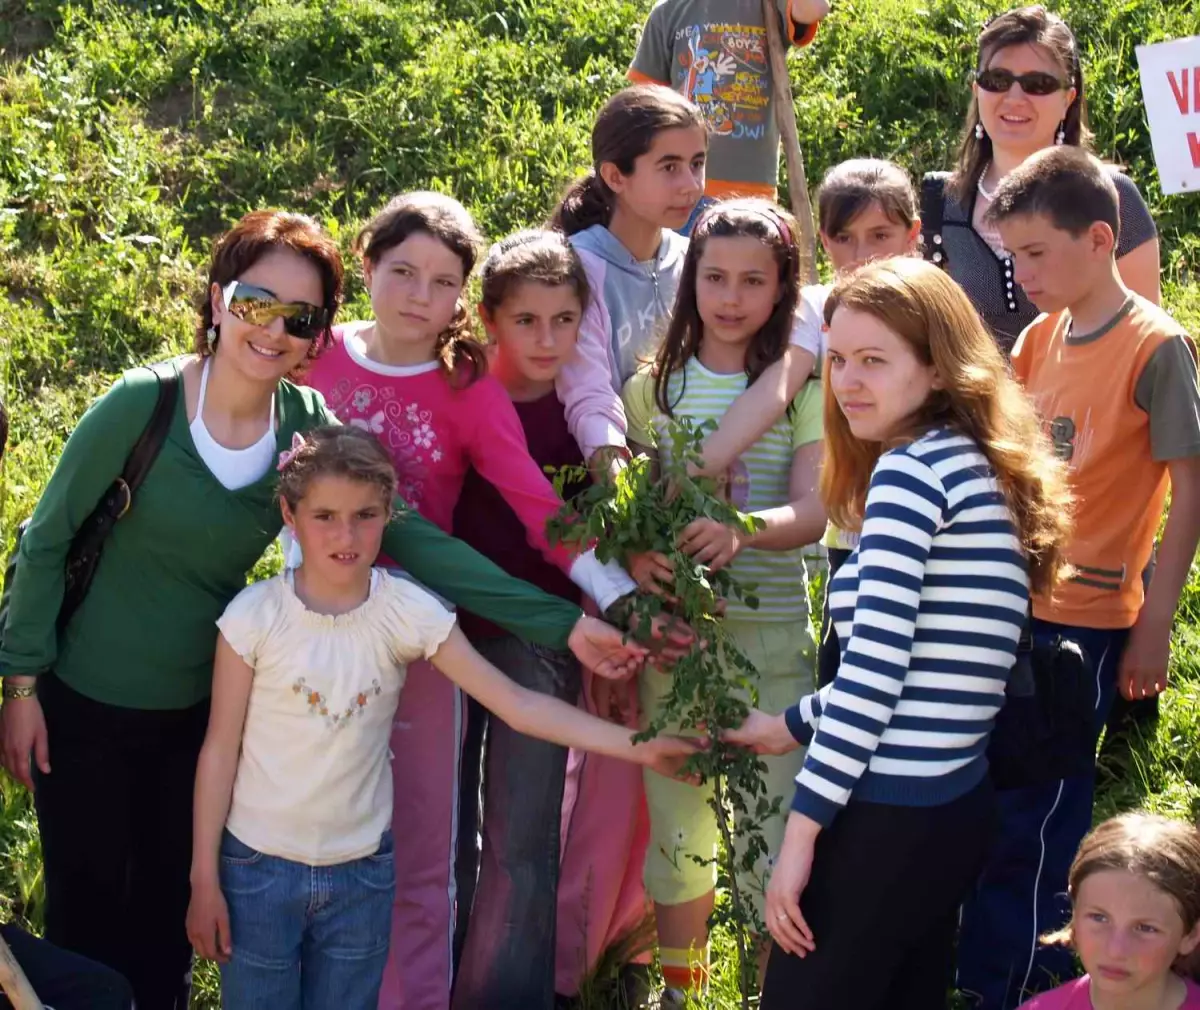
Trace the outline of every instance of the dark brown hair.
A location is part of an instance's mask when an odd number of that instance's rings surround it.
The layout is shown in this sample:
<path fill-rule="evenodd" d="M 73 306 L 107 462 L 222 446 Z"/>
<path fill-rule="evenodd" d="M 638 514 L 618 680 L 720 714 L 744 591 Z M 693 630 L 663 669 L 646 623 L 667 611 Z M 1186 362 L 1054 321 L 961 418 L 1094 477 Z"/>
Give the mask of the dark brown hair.
<path fill-rule="evenodd" d="M 579 300 L 582 308 L 586 309 L 590 295 L 588 280 L 580 257 L 561 232 L 537 229 L 529 229 L 511 235 L 492 247 L 481 269 L 481 304 L 490 316 L 508 297 L 517 286 L 524 282 L 534 282 L 550 286 L 570 286 Z"/>
<path fill-rule="evenodd" d="M 414 234 L 426 234 L 444 244 L 461 261 L 465 282 L 474 268 L 483 239 L 468 211 L 456 200 L 442 193 L 419 191 L 400 195 L 392 199 L 360 232 L 355 241 L 354 251 L 374 267 L 389 250 L 401 244 Z M 484 346 L 475 336 L 472 319 L 464 293 L 460 292 L 450 325 L 437 338 L 435 353 L 448 377 L 460 385 L 468 385 L 487 373 L 487 361 Z"/>
<path fill-rule="evenodd" d="M 703 322 L 699 313 L 696 292 L 698 264 L 710 240 L 728 237 L 754 237 L 772 250 L 778 269 L 781 296 L 768 320 L 752 340 L 746 354 L 746 372 L 749 385 L 784 354 L 788 346 L 799 294 L 799 262 L 798 225 L 790 214 L 764 199 L 738 199 L 715 204 L 701 216 L 694 229 L 682 269 L 675 303 L 666 333 L 655 360 L 653 372 L 656 404 L 669 418 L 684 393 L 685 385 L 682 375 L 678 394 L 672 404 L 669 389 L 671 374 L 682 371 L 689 360 L 698 355 L 703 335 Z"/>
<path fill-rule="evenodd" d="M 854 219 L 873 203 L 878 203 L 888 220 L 910 229 L 918 217 L 917 199 L 910 177 L 906 171 L 892 162 L 883 159 L 863 158 L 843 161 L 827 171 L 816 193 L 819 230 L 829 237 L 844 231 Z"/>
<path fill-rule="evenodd" d="M 1115 871 L 1126 872 L 1145 879 L 1175 901 L 1186 933 L 1190 933 L 1200 919 L 1200 830 L 1185 822 L 1137 812 L 1111 818 L 1093 829 L 1083 840 L 1069 871 L 1068 890 L 1072 901 L 1077 901 L 1080 887 L 1088 877 L 1100 872 Z M 1045 943 L 1072 943 L 1071 925 L 1042 939 Z"/>
<path fill-rule="evenodd" d="M 1066 22 L 1040 4 L 1015 8 L 987 22 L 978 39 L 977 72 L 986 69 L 999 50 L 1024 44 L 1035 45 L 1047 52 L 1076 91 L 1075 100 L 1067 110 L 1063 125 L 1064 144 L 1091 149 L 1091 133 L 1088 128 L 1084 83 L 1077 40 Z M 975 131 L 980 122 L 977 97 L 972 94 L 961 139 L 955 168 L 947 184 L 948 195 L 961 203 L 966 203 L 992 158 L 992 141 L 990 136 L 976 137 Z"/>
<path fill-rule="evenodd" d="M 294 511 L 307 492 L 313 480 L 325 476 L 343 477 L 353 481 L 377 486 L 389 507 L 396 493 L 397 477 L 395 468 L 386 450 L 372 434 L 357 427 L 333 425 L 314 429 L 300 434 L 304 444 L 293 449 L 279 472 L 277 495 Z"/>
<path fill-rule="evenodd" d="M 707 136 L 707 128 L 698 108 L 677 92 L 665 86 L 649 84 L 628 87 L 611 97 L 598 114 L 591 136 L 592 167 L 585 176 L 567 188 L 551 218 L 551 225 L 569 236 L 597 224 L 607 225 L 611 219 L 616 196 L 600 176 L 600 165 L 611 162 L 624 176 L 633 173 L 636 159 L 648 152 L 660 132 L 672 129 L 702 128 Z"/>
<path fill-rule="evenodd" d="M 1015 216 L 1040 215 L 1050 220 L 1054 227 L 1080 238 L 1095 222 L 1103 222 L 1111 228 L 1115 239 L 1119 237 L 1120 223 L 1119 196 L 1111 176 L 1098 159 L 1080 148 L 1061 146 L 1038 151 L 1006 176 L 999 185 L 984 219 L 994 224 Z"/>
<path fill-rule="evenodd" d="M 827 325 L 841 308 L 866 313 L 880 321 L 904 341 L 923 365 L 934 365 L 944 387 L 933 391 L 911 422 L 914 432 L 945 425 L 973 439 L 992 467 L 1013 515 L 1021 546 L 1028 559 L 1032 590 L 1040 593 L 1054 588 L 1065 563 L 1062 554 L 1071 533 L 1072 502 L 1064 463 L 1056 457 L 1033 405 L 1009 371 L 1006 361 L 963 289 L 938 267 L 917 258 L 895 257 L 866 264 L 837 284 L 824 304 Z M 861 526 L 870 477 L 885 445 L 856 438 L 830 387 L 831 369 L 824 369 L 824 462 L 819 486 L 832 523 L 846 530 Z"/>
<path fill-rule="evenodd" d="M 214 242 L 207 283 L 197 302 L 199 317 L 192 349 L 203 357 L 212 353 L 207 340 L 207 331 L 214 325 L 211 292 L 214 284 L 222 288 L 238 278 L 264 256 L 279 250 L 288 250 L 307 259 L 315 265 L 321 276 L 324 306 L 330 322 L 322 336 L 312 341 L 308 353 L 309 358 L 317 358 L 332 342 L 331 326 L 342 299 L 344 270 L 341 255 L 335 242 L 314 219 L 304 215 L 274 210 L 265 210 L 248 213 Z"/>

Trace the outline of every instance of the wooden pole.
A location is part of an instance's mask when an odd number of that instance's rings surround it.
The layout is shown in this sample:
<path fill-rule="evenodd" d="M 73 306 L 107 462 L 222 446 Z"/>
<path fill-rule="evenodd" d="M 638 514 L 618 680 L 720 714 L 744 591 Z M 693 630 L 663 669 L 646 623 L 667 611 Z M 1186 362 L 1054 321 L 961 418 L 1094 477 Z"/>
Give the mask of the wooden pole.
<path fill-rule="evenodd" d="M 816 237 L 802 153 L 799 140 L 785 49 L 779 22 L 779 12 L 775 0 L 762 0 L 771 73 L 775 114 L 782 141 L 787 169 L 789 197 L 792 213 L 797 218 L 800 229 L 800 279 L 803 284 L 814 284 L 819 280 L 816 268 Z"/>
<path fill-rule="evenodd" d="M 43 1005 L 37 996 L 6 942 L 0 936 L 0 986 L 15 1010 L 44 1010 Z"/>

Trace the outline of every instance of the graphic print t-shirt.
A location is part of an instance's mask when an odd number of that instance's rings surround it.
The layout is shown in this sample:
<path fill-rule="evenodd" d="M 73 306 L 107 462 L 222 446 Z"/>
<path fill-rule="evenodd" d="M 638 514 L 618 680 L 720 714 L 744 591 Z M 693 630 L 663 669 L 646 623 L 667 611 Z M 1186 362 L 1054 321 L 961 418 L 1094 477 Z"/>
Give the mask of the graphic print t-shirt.
<path fill-rule="evenodd" d="M 666 84 L 699 106 L 710 128 L 707 194 L 714 197 L 757 196 L 774 199 L 778 173 L 779 133 L 774 116 L 766 33 L 760 0 L 661 0 L 653 8 L 645 25 L 628 77 L 636 81 Z M 796 45 L 808 44 L 816 26 L 795 26 L 787 12 L 787 0 L 777 0 L 784 37 Z"/>

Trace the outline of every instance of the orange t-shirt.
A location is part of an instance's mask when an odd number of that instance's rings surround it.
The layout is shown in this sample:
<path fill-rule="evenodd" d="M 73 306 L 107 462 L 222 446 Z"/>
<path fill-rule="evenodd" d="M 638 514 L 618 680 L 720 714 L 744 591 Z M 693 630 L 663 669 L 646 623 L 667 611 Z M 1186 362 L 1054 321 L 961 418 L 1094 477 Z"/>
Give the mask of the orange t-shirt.
<path fill-rule="evenodd" d="M 1034 616 L 1055 623 L 1102 629 L 1131 628 L 1144 602 L 1143 572 L 1148 565 L 1169 486 L 1168 460 L 1200 454 L 1197 416 L 1195 349 L 1169 314 L 1137 295 L 1132 295 L 1116 318 L 1095 334 L 1073 335 L 1068 311 L 1039 317 L 1023 332 L 1012 352 L 1013 369 L 1038 407 L 1060 457 L 1068 461 L 1076 505 L 1076 530 L 1066 553 L 1076 572 L 1072 579 L 1058 588 L 1053 599 L 1034 599 Z"/>

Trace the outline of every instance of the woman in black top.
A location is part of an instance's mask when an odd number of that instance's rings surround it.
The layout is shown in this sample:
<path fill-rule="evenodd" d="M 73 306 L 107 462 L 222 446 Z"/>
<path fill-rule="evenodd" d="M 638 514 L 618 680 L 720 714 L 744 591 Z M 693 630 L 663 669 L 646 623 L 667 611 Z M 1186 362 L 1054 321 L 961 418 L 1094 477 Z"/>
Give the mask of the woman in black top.
<path fill-rule="evenodd" d="M 923 180 L 921 208 L 925 256 L 945 267 L 966 292 L 1006 353 L 1038 312 L 1013 279 L 1012 262 L 994 229 L 983 225 L 983 215 L 999 182 L 1033 153 L 1057 143 L 1090 146 L 1083 78 L 1076 39 L 1063 20 L 1039 5 L 1014 9 L 989 21 L 979 37 L 977 70 L 957 163 L 952 173 L 931 173 Z M 1126 286 L 1156 303 L 1160 300 L 1158 239 L 1153 219 L 1134 182 L 1114 167 L 1111 171 L 1122 203 L 1117 261 Z"/>

